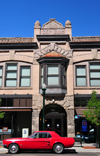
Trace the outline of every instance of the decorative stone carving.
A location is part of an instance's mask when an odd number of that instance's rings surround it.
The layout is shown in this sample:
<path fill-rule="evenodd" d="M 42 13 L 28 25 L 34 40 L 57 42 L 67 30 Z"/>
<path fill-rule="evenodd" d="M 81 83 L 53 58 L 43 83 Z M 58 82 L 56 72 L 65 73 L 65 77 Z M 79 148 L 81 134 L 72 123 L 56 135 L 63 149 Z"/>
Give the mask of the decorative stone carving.
<path fill-rule="evenodd" d="M 97 55 L 98 53 L 97 49 L 91 49 L 92 53 L 92 57 L 93 59 L 97 59 Z"/>
<path fill-rule="evenodd" d="M 65 32 L 64 28 L 60 29 L 62 28 L 58 29 L 60 28 L 57 29 L 53 28 L 55 29 L 51 28 L 53 29 L 41 29 L 41 35 L 64 35 L 65 33 Z"/>
<path fill-rule="evenodd" d="M 49 21 L 42 26 L 42 28 L 63 28 L 63 25 L 55 20 L 56 19 L 50 19 Z"/>
<path fill-rule="evenodd" d="M 45 46 L 45 48 L 34 51 L 34 57 L 37 58 L 43 57 L 45 55 L 52 51 L 56 52 L 64 57 L 68 58 L 72 57 L 72 50 L 67 50 L 61 47 L 54 43 L 49 44 L 46 48 Z"/>
<path fill-rule="evenodd" d="M 71 23 L 68 19 L 65 23 L 65 27 L 71 27 Z"/>
<path fill-rule="evenodd" d="M 35 24 L 34 28 L 40 28 L 41 25 L 39 21 L 36 21 Z"/>
<path fill-rule="evenodd" d="M 10 50 L 9 53 L 9 58 L 10 60 L 14 60 L 14 58 L 15 50 Z"/>
<path fill-rule="evenodd" d="M 49 21 L 42 26 L 41 31 L 41 35 L 61 35 L 65 34 L 65 29 L 62 24 L 58 22 L 54 19 L 50 19 Z"/>

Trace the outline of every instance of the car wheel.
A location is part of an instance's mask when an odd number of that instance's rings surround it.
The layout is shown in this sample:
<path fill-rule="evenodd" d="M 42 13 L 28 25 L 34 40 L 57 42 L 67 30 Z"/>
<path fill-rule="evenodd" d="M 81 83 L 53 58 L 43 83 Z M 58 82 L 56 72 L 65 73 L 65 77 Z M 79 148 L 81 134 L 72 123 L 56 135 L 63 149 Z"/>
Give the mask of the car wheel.
<path fill-rule="evenodd" d="M 64 148 L 63 144 L 60 143 L 56 143 L 53 147 L 53 151 L 58 154 L 62 153 L 64 149 Z"/>
<path fill-rule="evenodd" d="M 10 144 L 8 150 L 8 152 L 14 154 L 18 152 L 19 150 L 19 146 L 16 144 Z"/>

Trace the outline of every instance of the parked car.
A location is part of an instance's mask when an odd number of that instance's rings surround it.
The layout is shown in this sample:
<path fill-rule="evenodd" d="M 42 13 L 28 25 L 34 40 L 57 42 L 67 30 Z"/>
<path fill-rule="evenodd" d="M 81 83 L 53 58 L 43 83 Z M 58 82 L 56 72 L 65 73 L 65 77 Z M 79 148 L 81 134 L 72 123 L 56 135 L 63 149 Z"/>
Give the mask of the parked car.
<path fill-rule="evenodd" d="M 57 134 L 56 132 L 52 131 L 35 131 L 34 133 L 27 138 L 11 138 L 3 140 L 3 146 L 8 149 L 9 154 L 10 153 L 14 153 L 13 154 L 18 152 L 19 150 L 30 149 L 30 150 L 35 149 L 54 149 L 52 150 L 56 153 L 62 153 L 64 149 L 64 148 L 68 148 L 73 146 L 75 141 L 74 140 L 73 138 L 66 137 L 62 137 Z"/>

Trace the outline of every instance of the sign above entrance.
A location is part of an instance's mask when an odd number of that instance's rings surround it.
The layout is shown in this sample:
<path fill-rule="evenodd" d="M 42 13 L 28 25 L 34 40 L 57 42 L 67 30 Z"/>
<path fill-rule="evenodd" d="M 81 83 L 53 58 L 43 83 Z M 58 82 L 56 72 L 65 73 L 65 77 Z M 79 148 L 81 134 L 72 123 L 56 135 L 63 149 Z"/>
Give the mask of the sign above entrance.
<path fill-rule="evenodd" d="M 8 127 L 2 127 L 2 131 L 5 132 L 9 131 L 8 130 Z"/>

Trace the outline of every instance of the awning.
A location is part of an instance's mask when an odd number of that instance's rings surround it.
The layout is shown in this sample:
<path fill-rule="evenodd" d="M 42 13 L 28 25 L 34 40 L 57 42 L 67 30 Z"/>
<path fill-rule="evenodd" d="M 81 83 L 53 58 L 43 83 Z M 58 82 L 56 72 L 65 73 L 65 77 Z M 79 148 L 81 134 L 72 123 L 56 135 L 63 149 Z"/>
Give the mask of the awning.
<path fill-rule="evenodd" d="M 83 111 L 87 110 L 87 108 L 85 108 L 79 107 L 81 108 L 77 107 L 79 108 L 75 108 L 76 114 L 79 115 L 84 115 Z"/>
<path fill-rule="evenodd" d="M 16 112 L 23 111 L 32 111 L 32 108 L 0 108 L 0 111 L 4 112 L 8 112 L 8 111 L 13 112 L 16 111 L 14 112 L 18 111 Z"/>

